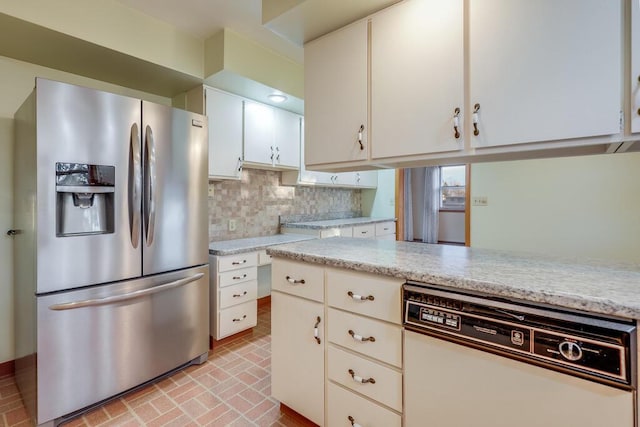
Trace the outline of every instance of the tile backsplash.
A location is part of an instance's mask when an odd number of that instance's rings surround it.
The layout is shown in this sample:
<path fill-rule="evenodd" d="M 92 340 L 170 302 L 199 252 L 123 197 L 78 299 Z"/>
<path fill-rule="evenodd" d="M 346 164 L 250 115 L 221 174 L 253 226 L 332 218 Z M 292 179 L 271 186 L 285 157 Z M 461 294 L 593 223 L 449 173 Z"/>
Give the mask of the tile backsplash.
<path fill-rule="evenodd" d="M 328 188 L 301 186 L 280 186 L 281 172 L 252 169 L 244 169 L 240 181 L 227 181 L 209 182 L 209 241 L 216 241 L 279 234 L 279 217 L 296 215 L 307 216 L 322 216 L 349 217 L 354 212 L 362 212 L 362 199 L 361 190 L 355 189 Z M 229 231 L 229 220 L 235 220 L 236 231 Z"/>

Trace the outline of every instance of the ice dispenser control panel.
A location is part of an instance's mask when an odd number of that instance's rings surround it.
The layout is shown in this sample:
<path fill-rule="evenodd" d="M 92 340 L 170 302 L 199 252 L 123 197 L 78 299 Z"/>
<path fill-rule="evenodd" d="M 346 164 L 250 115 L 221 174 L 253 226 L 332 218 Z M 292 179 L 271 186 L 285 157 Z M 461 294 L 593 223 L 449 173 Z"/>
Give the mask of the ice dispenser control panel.
<path fill-rule="evenodd" d="M 114 204 L 115 182 L 115 166 L 72 163 L 56 163 L 56 235 L 59 237 L 114 233 Z"/>

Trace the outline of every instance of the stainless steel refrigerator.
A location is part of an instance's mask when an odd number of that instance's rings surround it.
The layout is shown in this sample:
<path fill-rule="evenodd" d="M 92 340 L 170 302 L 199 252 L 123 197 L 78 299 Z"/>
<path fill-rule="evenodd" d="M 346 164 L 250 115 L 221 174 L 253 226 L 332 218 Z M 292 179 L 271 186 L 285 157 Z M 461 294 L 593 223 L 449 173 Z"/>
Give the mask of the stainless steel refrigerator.
<path fill-rule="evenodd" d="M 207 130 L 205 117 L 137 99 L 38 78 L 34 90 L 15 115 L 14 246 L 16 377 L 26 407 L 38 425 L 55 425 L 77 411 L 135 387 L 188 363 L 203 363 L 208 353 L 208 308 Z"/>

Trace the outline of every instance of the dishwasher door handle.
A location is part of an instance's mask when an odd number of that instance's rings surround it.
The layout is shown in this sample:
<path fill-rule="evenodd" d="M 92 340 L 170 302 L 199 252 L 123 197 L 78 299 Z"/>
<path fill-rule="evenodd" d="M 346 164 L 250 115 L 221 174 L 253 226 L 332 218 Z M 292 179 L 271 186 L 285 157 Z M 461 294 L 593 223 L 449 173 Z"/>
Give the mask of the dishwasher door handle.
<path fill-rule="evenodd" d="M 193 276 L 173 281 L 162 285 L 118 295 L 102 298 L 68 302 L 64 303 L 56 304 L 49 306 L 50 310 L 58 311 L 109 304 L 119 302 L 150 295 L 160 292 L 180 287 L 200 279 L 205 275 L 202 273 L 198 273 Z"/>

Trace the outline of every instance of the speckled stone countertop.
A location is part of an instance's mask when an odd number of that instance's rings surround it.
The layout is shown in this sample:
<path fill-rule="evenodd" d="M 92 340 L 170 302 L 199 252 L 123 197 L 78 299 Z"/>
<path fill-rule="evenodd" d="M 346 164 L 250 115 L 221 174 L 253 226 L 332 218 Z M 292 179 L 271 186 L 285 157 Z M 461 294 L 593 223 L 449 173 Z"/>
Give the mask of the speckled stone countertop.
<path fill-rule="evenodd" d="M 339 237 L 289 244 L 270 248 L 267 252 L 274 256 L 411 280 L 532 302 L 548 304 L 595 313 L 635 319 L 640 319 L 640 264 L 611 263 L 600 261 L 577 261 L 530 254 L 441 245 Z"/>
<path fill-rule="evenodd" d="M 274 245 L 315 239 L 315 237 L 307 235 L 287 234 L 280 234 L 276 235 L 238 239 L 214 242 L 211 242 L 209 246 L 209 254 L 214 255 L 230 255 L 261 250 Z"/>
<path fill-rule="evenodd" d="M 280 227 L 287 228 L 312 229 L 327 229 L 348 227 L 360 225 L 380 223 L 382 222 L 395 221 L 395 218 L 385 218 L 363 217 L 358 217 L 354 218 L 348 218 L 325 220 L 302 222 L 296 222 L 282 223 Z"/>

